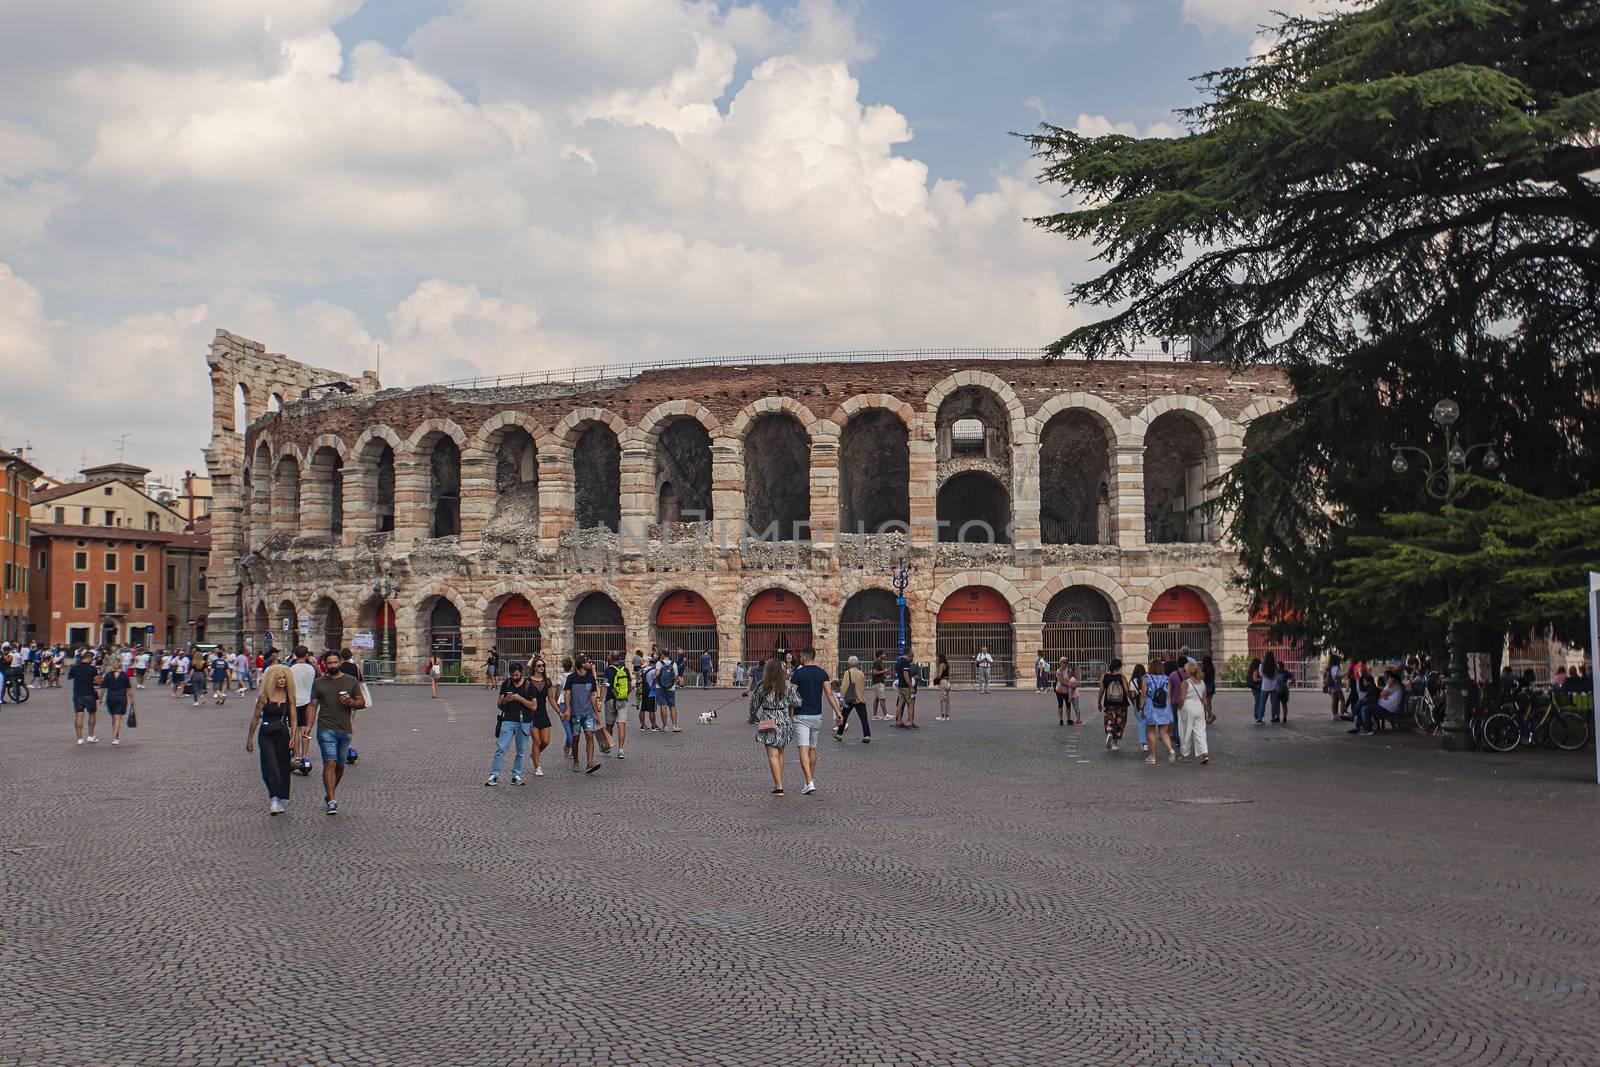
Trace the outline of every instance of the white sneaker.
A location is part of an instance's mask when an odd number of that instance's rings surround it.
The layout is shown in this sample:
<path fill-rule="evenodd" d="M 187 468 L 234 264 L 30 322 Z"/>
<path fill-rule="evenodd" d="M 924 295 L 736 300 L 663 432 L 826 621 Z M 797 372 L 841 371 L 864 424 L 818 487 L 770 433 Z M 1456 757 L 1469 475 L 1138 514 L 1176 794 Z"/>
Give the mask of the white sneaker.
<path fill-rule="evenodd" d="M 498 775 L 491 774 L 487 779 L 484 784 L 487 787 L 495 787 L 499 785 Z"/>
<path fill-rule="evenodd" d="M 120 745 L 120 738 L 113 738 L 111 743 L 115 746 L 116 745 Z"/>
<path fill-rule="evenodd" d="M 281 801 L 277 798 L 272 798 L 269 808 L 269 815 L 275 816 L 283 813 L 285 809 Z"/>
<path fill-rule="evenodd" d="M 82 736 L 76 739 L 76 745 L 82 745 L 85 743 L 85 739 Z"/>
<path fill-rule="evenodd" d="M 622 747 L 617 747 L 615 754 L 617 759 L 621 759 L 625 758 L 625 751 Z"/>
<path fill-rule="evenodd" d="M 87 739 L 89 743 L 97 743 L 97 737 L 94 735 L 89 735 Z"/>
<path fill-rule="evenodd" d="M 1115 745 L 1114 739 L 1112 735 L 1106 734 L 1105 748 L 1109 750 L 1113 749 Z"/>
<path fill-rule="evenodd" d="M 519 775 L 514 775 L 512 779 L 512 786 L 521 786 L 525 785 L 525 779 Z"/>
<path fill-rule="evenodd" d="M 540 777 L 544 776 L 544 772 L 541 765 L 541 767 L 536 767 L 533 772 L 533 775 Z"/>
<path fill-rule="evenodd" d="M 801 790 L 802 795 L 810 794 L 816 791 L 817 787 L 813 781 L 808 781 L 804 787 Z"/>

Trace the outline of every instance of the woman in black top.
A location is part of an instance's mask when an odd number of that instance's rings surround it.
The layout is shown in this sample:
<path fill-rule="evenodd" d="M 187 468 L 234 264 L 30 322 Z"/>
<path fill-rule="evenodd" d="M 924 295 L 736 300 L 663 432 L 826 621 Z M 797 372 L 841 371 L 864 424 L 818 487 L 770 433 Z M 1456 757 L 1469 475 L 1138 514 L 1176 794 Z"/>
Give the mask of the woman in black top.
<path fill-rule="evenodd" d="M 112 721 L 113 727 L 112 745 L 120 745 L 120 734 L 125 716 L 133 707 L 132 686 L 126 672 L 109 668 L 102 677 L 101 686 L 105 692 L 106 710 Z"/>
<path fill-rule="evenodd" d="M 532 745 L 535 776 L 543 776 L 541 755 L 550 742 L 551 722 L 550 709 L 554 702 L 554 683 L 548 676 L 545 662 L 541 659 L 535 660 L 531 668 L 528 685 L 530 696 L 534 703 L 532 725 Z"/>
<path fill-rule="evenodd" d="M 245 750 L 250 753 L 259 739 L 260 745 L 260 770 L 270 798 L 269 815 L 283 814 L 290 794 L 291 769 L 290 742 L 294 711 L 297 706 L 293 675 L 287 666 L 275 664 L 265 671 L 259 687 L 258 696 L 247 731 Z"/>
<path fill-rule="evenodd" d="M 1106 739 L 1105 749 L 1112 750 L 1119 745 L 1127 724 L 1127 713 L 1133 684 L 1122 674 L 1122 660 L 1113 658 L 1099 683 L 1099 705 L 1103 716 Z"/>
<path fill-rule="evenodd" d="M 936 717 L 936 721 L 947 721 L 951 720 L 950 707 L 950 686 L 949 679 L 950 667 L 946 655 L 940 651 L 936 658 L 936 672 L 933 684 L 940 694 L 940 714 Z"/>

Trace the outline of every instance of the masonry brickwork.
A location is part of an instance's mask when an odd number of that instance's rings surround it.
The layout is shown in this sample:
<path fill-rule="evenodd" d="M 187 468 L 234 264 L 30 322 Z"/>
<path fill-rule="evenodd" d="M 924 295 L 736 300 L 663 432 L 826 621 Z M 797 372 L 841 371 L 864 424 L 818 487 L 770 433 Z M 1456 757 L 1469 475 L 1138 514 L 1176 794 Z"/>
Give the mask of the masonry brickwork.
<path fill-rule="evenodd" d="M 395 617 L 397 675 L 416 677 L 427 657 L 438 604 L 447 600 L 460 619 L 459 644 L 469 662 L 496 643 L 496 620 L 507 599 L 523 596 L 536 611 L 547 656 L 575 648 L 576 607 L 589 593 L 604 593 L 621 609 L 627 649 L 651 647 L 662 602 L 679 590 L 701 595 L 716 615 L 716 645 L 724 662 L 745 655 L 747 609 L 763 590 L 782 589 L 805 605 L 822 662 L 833 662 L 844 604 L 860 591 L 890 588 L 882 569 L 907 551 L 917 568 L 908 595 L 910 630 L 920 658 L 930 660 L 946 600 L 974 586 L 996 590 L 1010 607 L 1017 674 L 1029 676 L 1053 605 L 1092 590 L 1117 655 L 1143 657 L 1151 608 L 1173 589 L 1189 590 L 1206 606 L 1205 636 L 1218 663 L 1247 651 L 1248 606 L 1231 582 L 1238 558 L 1206 522 L 1148 497 L 1149 485 L 1175 486 L 1180 508 L 1192 510 L 1207 483 L 1240 459 L 1250 420 L 1286 402 L 1289 388 L 1278 370 L 1183 362 L 914 359 L 653 371 L 609 381 L 486 388 L 381 389 L 375 377 L 349 378 L 266 353 L 262 345 L 219 331 L 210 358 L 217 412 L 208 460 L 215 485 L 212 636 L 242 638 L 288 611 L 311 616 L 312 642 L 380 625 L 378 588 Z M 938 492 L 956 476 L 997 481 L 1011 521 L 995 546 L 938 542 L 939 523 L 959 526 L 964 494 Z M 747 469 L 744 439 L 759 420 L 793 418 L 810 444 L 806 469 Z M 909 532 L 840 530 L 841 496 L 853 484 L 869 484 L 909 519 Z M 751 536 L 745 526 L 747 492 L 764 515 L 775 496 L 807 512 L 803 535 Z M 696 520 L 673 476 L 696 456 L 709 467 L 710 516 L 704 520 L 661 523 L 664 512 Z M 1083 524 L 1041 522 L 1041 502 L 1098 484 Z M 841 453 L 840 438 L 855 417 L 889 428 L 881 447 Z M 671 424 L 686 418 L 704 429 L 709 456 L 691 442 L 659 456 Z M 952 417 L 985 421 L 976 455 L 951 446 Z M 875 456 L 909 455 L 905 485 L 873 483 Z M 1080 448 L 1053 431 L 1050 469 L 1040 470 L 1040 444 L 1056 419 L 1085 439 Z M 580 530 L 575 517 L 603 515 L 592 500 L 614 486 L 609 522 Z M 234 389 L 242 385 L 250 400 L 248 427 L 233 426 Z M 349 391 L 301 401 L 302 386 L 344 381 Z M 281 411 L 266 412 L 265 396 L 282 395 Z M 589 447 L 597 436 L 615 443 L 609 452 Z M 764 454 L 794 458 L 794 449 L 764 449 Z"/>

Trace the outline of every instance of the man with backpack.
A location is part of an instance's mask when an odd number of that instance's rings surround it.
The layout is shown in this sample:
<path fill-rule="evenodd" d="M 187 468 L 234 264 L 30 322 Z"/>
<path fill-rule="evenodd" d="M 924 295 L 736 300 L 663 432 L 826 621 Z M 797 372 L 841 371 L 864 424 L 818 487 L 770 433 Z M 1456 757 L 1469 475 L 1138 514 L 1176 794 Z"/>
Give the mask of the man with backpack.
<path fill-rule="evenodd" d="M 626 721 L 625 716 L 631 689 L 631 679 L 620 652 L 613 651 L 609 657 L 609 663 L 602 680 L 605 684 L 603 723 L 605 729 L 615 731 L 612 741 L 615 747 L 615 756 L 619 759 L 625 758 L 624 743 Z"/>
<path fill-rule="evenodd" d="M 857 656 L 851 655 L 847 662 L 847 668 L 840 680 L 841 705 L 842 710 L 837 718 L 834 739 L 842 743 L 852 710 L 860 716 L 863 735 L 862 743 L 870 743 L 871 735 L 869 717 L 865 701 L 868 683 Z"/>
<path fill-rule="evenodd" d="M 677 723 L 676 695 L 675 691 L 680 675 L 680 664 L 669 655 L 664 655 L 657 671 L 657 703 L 662 731 L 682 732 Z M 668 719 L 670 713 L 670 726 Z"/>

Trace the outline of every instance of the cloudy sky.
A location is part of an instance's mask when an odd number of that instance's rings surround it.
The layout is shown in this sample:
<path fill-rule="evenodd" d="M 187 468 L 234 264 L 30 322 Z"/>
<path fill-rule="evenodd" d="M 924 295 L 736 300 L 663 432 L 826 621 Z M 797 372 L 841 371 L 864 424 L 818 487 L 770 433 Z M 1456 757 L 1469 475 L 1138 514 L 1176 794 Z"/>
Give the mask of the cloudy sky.
<path fill-rule="evenodd" d="M 1295 0 L 368 0 L 0 0 L 0 447 L 33 444 L 35 461 L 60 474 L 116 456 L 115 437 L 130 433 L 128 455 L 166 475 L 201 467 L 211 411 L 204 351 L 220 326 L 307 361 L 358 372 L 381 344 L 386 385 L 600 361 L 827 348 L 1046 344 L 1078 320 L 1061 292 L 1089 269 L 1085 250 L 1033 232 L 1024 219 L 1054 208 L 1014 131 L 1046 120 L 1088 131 L 1174 132 L 1174 110 L 1196 100 L 1190 76 L 1245 57 L 1268 10 L 1312 6 Z"/>

